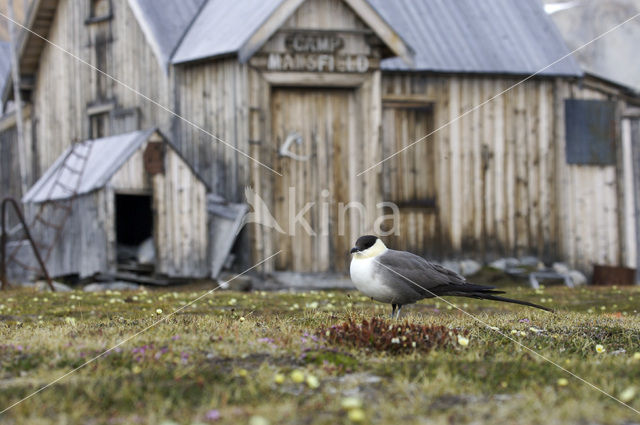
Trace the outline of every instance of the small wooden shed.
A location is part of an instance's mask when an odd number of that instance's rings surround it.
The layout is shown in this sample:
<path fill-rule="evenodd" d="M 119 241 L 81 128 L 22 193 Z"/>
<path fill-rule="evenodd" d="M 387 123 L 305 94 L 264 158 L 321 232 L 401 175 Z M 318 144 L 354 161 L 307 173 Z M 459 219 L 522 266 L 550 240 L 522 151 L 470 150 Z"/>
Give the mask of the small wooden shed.
<path fill-rule="evenodd" d="M 33 216 L 45 207 L 45 220 L 59 223 L 61 219 L 52 216 L 65 209 L 55 207 L 64 202 L 71 206 L 70 213 L 64 222 L 64 227 L 47 262 L 51 274 L 55 276 L 68 275 L 90 276 L 96 273 L 112 273 L 143 265 L 149 274 L 173 277 L 203 277 L 209 275 L 206 197 L 207 187 L 166 138 L 156 128 L 85 141 L 72 152 L 70 148 L 54 163 L 23 197 L 27 213 Z M 53 239 L 42 230 L 35 230 L 38 241 Z M 143 255 L 146 259 L 136 262 L 138 255 Z"/>

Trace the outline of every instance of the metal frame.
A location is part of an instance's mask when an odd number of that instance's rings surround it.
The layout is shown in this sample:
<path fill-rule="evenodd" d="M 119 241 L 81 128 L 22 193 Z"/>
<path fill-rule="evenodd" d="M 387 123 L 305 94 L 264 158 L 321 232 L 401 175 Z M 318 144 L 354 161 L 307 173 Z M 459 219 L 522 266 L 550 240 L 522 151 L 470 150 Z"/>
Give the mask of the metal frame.
<path fill-rule="evenodd" d="M 9 286 L 6 267 L 7 266 L 6 255 L 7 232 L 6 225 L 6 213 L 7 205 L 10 204 L 13 208 L 17 216 L 23 227 L 26 237 L 30 243 L 36 258 L 46 279 L 47 283 L 52 291 L 55 291 L 52 281 L 45 264 L 31 235 L 23 215 L 16 200 L 10 197 L 2 199 L 1 209 L 0 226 L 0 278 L 1 284 L 0 289 L 5 289 Z"/>

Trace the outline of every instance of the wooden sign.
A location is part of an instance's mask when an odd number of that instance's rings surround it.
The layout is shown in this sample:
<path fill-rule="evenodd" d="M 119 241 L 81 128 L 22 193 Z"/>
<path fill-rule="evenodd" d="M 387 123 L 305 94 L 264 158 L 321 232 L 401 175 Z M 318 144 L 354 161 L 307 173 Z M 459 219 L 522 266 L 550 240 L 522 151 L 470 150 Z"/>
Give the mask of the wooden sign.
<path fill-rule="evenodd" d="M 379 66 L 379 55 L 377 49 L 373 49 L 367 42 L 366 34 L 349 32 L 345 33 L 324 31 L 320 32 L 304 30 L 278 32 L 263 49 L 251 59 L 251 64 L 255 67 L 269 71 L 310 72 L 365 73 Z"/>
<path fill-rule="evenodd" d="M 321 72 L 356 72 L 363 73 L 369 71 L 369 59 L 364 55 L 348 55 L 306 54 L 270 53 L 268 57 L 267 66 L 267 70 L 272 71 L 298 71 Z"/>

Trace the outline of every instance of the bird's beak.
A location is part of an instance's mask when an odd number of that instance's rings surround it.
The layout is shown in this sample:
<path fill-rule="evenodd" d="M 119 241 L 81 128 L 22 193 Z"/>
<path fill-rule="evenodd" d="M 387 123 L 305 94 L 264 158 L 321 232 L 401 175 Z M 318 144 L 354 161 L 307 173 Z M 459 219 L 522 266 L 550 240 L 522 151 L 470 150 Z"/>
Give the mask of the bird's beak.
<path fill-rule="evenodd" d="M 356 247 L 353 247 L 350 251 L 351 254 L 358 252 L 360 250 Z"/>

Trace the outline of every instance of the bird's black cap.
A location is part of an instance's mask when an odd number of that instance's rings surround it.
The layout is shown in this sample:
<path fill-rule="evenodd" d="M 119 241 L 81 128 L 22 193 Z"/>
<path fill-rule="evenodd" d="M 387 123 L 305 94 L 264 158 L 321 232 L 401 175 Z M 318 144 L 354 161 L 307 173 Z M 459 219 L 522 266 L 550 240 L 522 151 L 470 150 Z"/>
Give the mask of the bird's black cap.
<path fill-rule="evenodd" d="M 366 235 L 358 238 L 356 242 L 354 247 L 352 248 L 350 252 L 352 253 L 365 250 L 369 248 L 375 244 L 378 238 L 377 236 L 371 235 Z"/>

